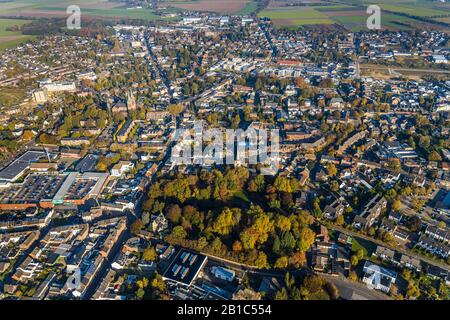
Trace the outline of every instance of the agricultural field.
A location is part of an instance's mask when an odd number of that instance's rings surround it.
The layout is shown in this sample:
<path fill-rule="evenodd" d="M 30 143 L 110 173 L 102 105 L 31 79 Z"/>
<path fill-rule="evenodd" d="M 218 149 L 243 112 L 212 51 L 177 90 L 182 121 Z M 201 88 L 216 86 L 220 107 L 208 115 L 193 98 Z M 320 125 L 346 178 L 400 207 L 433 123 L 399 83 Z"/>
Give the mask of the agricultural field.
<path fill-rule="evenodd" d="M 105 17 L 115 17 L 137 19 L 153 20 L 159 18 L 148 9 L 128 8 L 123 3 L 115 2 L 111 2 L 104 0 L 78 0 L 75 2 L 72 0 L 18 0 L 14 2 L 6 2 L 0 3 L 0 16 L 42 17 L 60 17 L 67 16 L 66 10 L 69 5 L 77 4 L 81 10 L 81 14 L 92 16 Z"/>
<path fill-rule="evenodd" d="M 439 17 L 443 15 L 447 15 L 450 16 L 450 3 L 448 2 L 443 3 L 443 2 L 428 0 L 375 0 L 377 1 L 369 0 L 341 0 L 343 2 L 357 6 L 367 6 L 371 4 L 375 4 L 380 6 L 384 10 L 397 13 L 420 17 L 429 17 L 427 18 Z"/>
<path fill-rule="evenodd" d="M 364 30 L 368 15 L 365 11 L 368 4 L 377 4 L 384 10 L 389 11 L 382 14 L 382 24 L 385 29 L 396 30 L 403 30 L 418 27 L 431 27 L 430 23 L 418 20 L 404 15 L 432 19 L 440 23 L 450 23 L 450 3 L 444 3 L 428 0 L 340 0 L 339 3 L 326 0 L 314 0 L 302 1 L 301 7 L 298 0 L 271 0 L 265 9 L 260 12 L 258 16 L 270 18 L 274 23 L 276 27 L 289 27 L 293 28 L 309 25 L 327 25 L 338 24 L 352 31 Z M 162 18 L 150 9 L 142 8 L 128 8 L 124 3 L 105 0 L 54 0 L 17 0 L 8 2 L 0 2 L 0 17 L 67 17 L 66 7 L 75 3 L 80 6 L 82 15 L 94 17 L 142 19 L 151 21 Z M 195 10 L 237 15 L 250 15 L 258 9 L 258 0 L 166 0 L 157 2 L 161 13 Z M 441 25 L 441 29 L 446 27 Z"/>
<path fill-rule="evenodd" d="M 312 6 L 315 5 L 319 5 L 323 4 L 326 5 L 331 4 L 325 0 L 303 0 L 305 1 L 297 0 L 270 0 L 268 6 L 267 4 L 267 9 L 279 8 L 286 7 L 294 6 L 298 6 L 299 3 L 304 3 L 304 5 Z"/>
<path fill-rule="evenodd" d="M 449 17 L 441 18 L 436 18 L 435 20 L 442 22 L 449 23 L 450 25 L 450 15 Z"/>
<path fill-rule="evenodd" d="M 367 14 L 363 11 L 354 11 L 350 12 L 342 12 L 339 14 L 335 14 L 329 15 L 333 20 L 342 25 L 346 28 L 354 32 L 367 30 L 366 19 L 367 21 Z M 392 30 L 408 30 L 412 28 L 410 27 L 418 22 L 411 18 L 399 16 L 394 14 L 385 13 L 381 17 L 381 22 L 382 28 Z M 324 14 L 330 14 L 328 11 Z"/>
<path fill-rule="evenodd" d="M 14 19 L 0 19 L 0 51 L 9 48 L 14 47 L 19 44 L 27 41 L 34 38 L 33 36 L 22 35 L 20 28 L 23 25 L 30 22 L 32 20 Z M 16 29 L 13 31 L 8 29 L 12 28 Z"/>
<path fill-rule="evenodd" d="M 16 104 L 23 100 L 26 96 L 26 93 L 24 89 L 22 89 L 11 87 L 12 88 L 7 87 L 3 87 L 1 91 L 0 92 L 0 106 L 11 106 Z"/>
<path fill-rule="evenodd" d="M 257 9 L 257 4 L 255 0 L 170 0 L 168 1 L 163 1 L 158 4 L 159 7 L 170 7 L 187 10 L 202 11 L 214 12 L 228 14 L 249 15 Z"/>
<path fill-rule="evenodd" d="M 274 8 L 266 9 L 259 13 L 259 17 L 265 17 L 271 19 L 276 26 L 282 27 L 286 27 L 300 25 L 330 24 L 336 23 L 335 22 L 319 11 L 314 9 L 313 7 L 297 7 L 295 8 Z"/>
<path fill-rule="evenodd" d="M 383 9 L 381 10 L 385 10 L 393 12 L 404 13 L 410 15 L 422 17 L 429 17 L 438 16 L 444 14 L 442 13 L 444 12 L 433 9 L 425 7 L 420 5 L 410 4 L 401 5 L 391 4 L 379 4 L 379 6 Z M 449 13 L 450 15 L 450 10 Z"/>
<path fill-rule="evenodd" d="M 62 17 L 67 16 L 66 10 L 69 5 L 75 4 L 80 6 L 82 15 L 101 17 L 111 17 L 150 20 L 160 19 L 151 9 L 145 8 L 133 8 L 127 7 L 125 3 L 113 2 L 106 0 L 78 0 L 74 2 L 73 0 L 17 0 L 13 2 L 0 2 L 0 16 L 33 17 Z M 248 15 L 256 11 L 257 7 L 257 0 L 170 0 L 158 2 L 158 6 L 163 9 L 162 12 L 167 13 L 171 11 L 185 11 L 189 10 L 208 11 L 227 14 Z"/>
<path fill-rule="evenodd" d="M 257 2 L 255 1 L 251 1 L 246 4 L 245 7 L 238 11 L 233 14 L 242 16 L 249 15 L 255 12 L 258 8 Z"/>
<path fill-rule="evenodd" d="M 427 28 L 436 27 L 442 29 L 446 27 L 435 23 L 418 20 L 420 18 L 425 18 L 439 22 L 449 23 L 450 15 L 450 3 L 431 2 L 430 0 L 343 0 L 339 3 L 322 0 L 311 0 L 298 6 L 298 1 L 282 0 L 272 0 L 267 7 L 259 15 L 263 17 L 267 17 L 271 19 L 276 27 L 296 27 L 309 24 L 331 24 L 335 23 L 342 26 L 352 31 L 359 31 L 367 29 L 366 24 L 368 16 L 366 9 L 369 4 L 378 4 L 384 12 L 382 14 L 382 28 L 390 30 L 407 30 L 415 28 Z"/>

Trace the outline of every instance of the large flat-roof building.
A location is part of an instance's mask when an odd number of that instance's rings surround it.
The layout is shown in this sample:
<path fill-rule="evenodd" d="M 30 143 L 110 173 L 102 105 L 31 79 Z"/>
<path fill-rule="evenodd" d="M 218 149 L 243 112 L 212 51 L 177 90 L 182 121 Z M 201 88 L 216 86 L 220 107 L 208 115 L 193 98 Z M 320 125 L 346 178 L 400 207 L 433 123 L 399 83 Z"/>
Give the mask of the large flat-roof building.
<path fill-rule="evenodd" d="M 0 171 L 0 181 L 3 180 L 9 182 L 13 182 L 19 179 L 29 167 L 31 163 L 37 162 L 41 158 L 45 157 L 45 152 L 37 151 L 27 151 L 18 158 L 16 159 L 5 168 Z"/>
<path fill-rule="evenodd" d="M 67 203 L 68 202 L 79 204 L 83 204 L 86 199 L 97 197 L 102 191 L 109 176 L 109 173 L 87 172 L 89 173 L 80 174 L 76 172 L 69 173 L 64 183 L 54 197 L 52 202 L 55 204 Z"/>
<path fill-rule="evenodd" d="M 200 272 L 203 268 L 207 261 L 207 257 L 204 255 L 183 249 L 178 251 L 178 252 L 163 274 L 163 278 L 181 285 L 190 286 L 197 278 Z"/>
<path fill-rule="evenodd" d="M 442 214 L 450 215 L 450 190 L 442 189 L 436 194 L 436 195 L 433 200 L 433 204 L 434 208 Z"/>
<path fill-rule="evenodd" d="M 13 210 L 26 209 L 32 207 L 51 208 L 58 204 L 69 203 L 80 205 L 84 204 L 87 199 L 98 197 L 106 184 L 109 174 L 107 173 L 90 172 L 82 174 L 75 172 L 70 173 L 59 174 L 39 173 L 41 174 L 34 173 L 27 176 L 23 183 L 13 183 L 4 188 L 0 188 L 0 210 Z"/>

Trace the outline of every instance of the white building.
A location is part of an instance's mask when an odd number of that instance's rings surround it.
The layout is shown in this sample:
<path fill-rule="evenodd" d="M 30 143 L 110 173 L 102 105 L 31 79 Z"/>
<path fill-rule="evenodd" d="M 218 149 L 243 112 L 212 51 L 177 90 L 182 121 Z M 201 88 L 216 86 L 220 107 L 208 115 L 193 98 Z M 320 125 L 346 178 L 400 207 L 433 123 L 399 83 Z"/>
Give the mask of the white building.
<path fill-rule="evenodd" d="M 397 273 L 395 272 L 375 264 L 369 261 L 366 261 L 363 268 L 364 274 L 363 278 L 363 282 L 367 284 L 370 287 L 387 293 L 390 291 L 391 285 L 395 283 L 397 275 Z"/>
<path fill-rule="evenodd" d="M 116 177 L 120 177 L 121 176 L 125 173 L 133 169 L 134 168 L 134 164 L 132 162 L 128 161 L 121 161 L 115 165 L 114 166 L 111 170 L 111 175 Z"/>
<path fill-rule="evenodd" d="M 433 54 L 432 59 L 434 63 L 443 64 L 447 64 L 448 62 L 447 58 L 443 55 L 434 55 Z"/>

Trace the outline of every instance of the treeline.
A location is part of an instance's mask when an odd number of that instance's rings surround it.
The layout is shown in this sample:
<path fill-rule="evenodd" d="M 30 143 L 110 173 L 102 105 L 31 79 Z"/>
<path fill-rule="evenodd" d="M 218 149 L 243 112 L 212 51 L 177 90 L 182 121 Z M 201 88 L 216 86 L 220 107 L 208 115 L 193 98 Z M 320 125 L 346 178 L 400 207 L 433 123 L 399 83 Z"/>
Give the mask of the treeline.
<path fill-rule="evenodd" d="M 410 18 L 424 22 L 445 27 L 450 27 L 450 24 L 442 21 L 435 20 L 432 18 L 430 18 L 422 16 L 411 15 L 406 13 L 400 12 L 395 11 L 383 10 L 385 12 L 401 16 L 405 17 Z M 447 15 L 443 15 L 444 17 Z"/>
<path fill-rule="evenodd" d="M 78 36 L 96 36 L 100 34 L 106 37 L 113 34 L 113 30 L 106 27 L 115 25 L 115 21 L 109 20 L 86 18 L 82 19 L 81 29 L 77 30 L 67 30 L 67 18 L 40 18 L 35 20 L 34 20 L 29 23 L 22 26 L 21 30 L 24 35 L 47 35 L 62 34 Z"/>
<path fill-rule="evenodd" d="M 272 298 L 276 300 L 329 300 L 331 299 L 336 300 L 339 296 L 339 291 L 335 285 L 316 275 L 307 276 L 303 278 L 293 276 L 289 273 L 286 273 L 284 280 L 284 285 Z"/>

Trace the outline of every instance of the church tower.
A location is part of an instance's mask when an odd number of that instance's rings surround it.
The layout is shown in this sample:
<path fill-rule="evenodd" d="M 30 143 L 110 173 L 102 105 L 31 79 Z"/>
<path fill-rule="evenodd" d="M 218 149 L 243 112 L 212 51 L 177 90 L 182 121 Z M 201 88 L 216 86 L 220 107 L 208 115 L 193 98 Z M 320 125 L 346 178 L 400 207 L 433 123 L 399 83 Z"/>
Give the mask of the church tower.
<path fill-rule="evenodd" d="M 137 106 L 136 101 L 136 99 L 132 91 L 130 89 L 127 93 L 127 106 L 128 112 L 135 110 L 136 110 Z"/>

